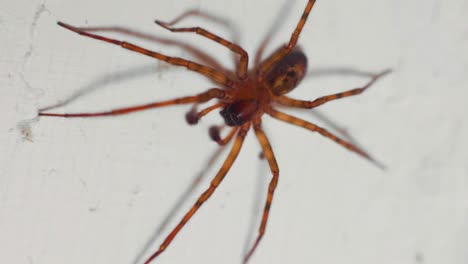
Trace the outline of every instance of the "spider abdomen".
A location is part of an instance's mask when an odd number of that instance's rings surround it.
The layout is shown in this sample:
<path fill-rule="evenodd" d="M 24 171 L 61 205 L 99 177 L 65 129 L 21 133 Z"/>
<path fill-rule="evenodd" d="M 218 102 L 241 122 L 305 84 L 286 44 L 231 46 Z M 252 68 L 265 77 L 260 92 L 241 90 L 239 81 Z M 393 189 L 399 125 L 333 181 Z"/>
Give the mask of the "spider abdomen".
<path fill-rule="evenodd" d="M 227 105 L 220 113 L 224 120 L 227 126 L 240 126 L 249 121 L 254 117 L 257 112 L 259 108 L 259 102 L 253 98 L 249 100 L 239 100 Z"/>
<path fill-rule="evenodd" d="M 270 90 L 274 95 L 279 96 L 288 93 L 296 87 L 305 75 L 307 67 L 307 59 L 304 53 L 300 50 L 295 50 L 287 55 L 278 62 L 265 76 L 265 80 Z"/>

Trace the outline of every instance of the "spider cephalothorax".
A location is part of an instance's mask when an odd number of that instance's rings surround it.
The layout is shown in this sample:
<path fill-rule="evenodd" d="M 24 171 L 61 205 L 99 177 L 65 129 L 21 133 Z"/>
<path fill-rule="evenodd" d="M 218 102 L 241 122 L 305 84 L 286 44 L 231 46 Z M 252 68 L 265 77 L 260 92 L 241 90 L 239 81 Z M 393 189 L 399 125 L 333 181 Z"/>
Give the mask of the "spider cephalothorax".
<path fill-rule="evenodd" d="M 307 67 L 307 59 L 304 53 L 299 50 L 295 50 L 285 56 L 266 73 L 257 73 L 252 76 L 254 80 L 246 92 L 250 96 L 244 96 L 240 99 L 226 104 L 225 108 L 220 112 L 227 126 L 240 126 L 249 121 L 262 114 L 266 105 L 270 103 L 272 97 L 283 95 L 293 90 L 299 83 L 305 75 Z M 272 57 L 276 56 L 273 53 Z"/>

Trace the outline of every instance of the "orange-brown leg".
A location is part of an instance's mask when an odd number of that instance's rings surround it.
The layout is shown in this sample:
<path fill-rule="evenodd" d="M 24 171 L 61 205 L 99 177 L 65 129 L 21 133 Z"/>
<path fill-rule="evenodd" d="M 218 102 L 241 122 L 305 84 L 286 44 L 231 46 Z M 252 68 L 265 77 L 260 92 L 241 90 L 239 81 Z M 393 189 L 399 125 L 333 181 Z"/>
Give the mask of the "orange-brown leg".
<path fill-rule="evenodd" d="M 291 36 L 289 43 L 280 51 L 275 53 L 274 55 L 269 58 L 261 65 L 259 70 L 260 76 L 262 76 L 269 71 L 274 64 L 280 60 L 290 52 L 296 45 L 300 34 L 314 5 L 316 1 L 314 0 L 309 0 L 297 25 L 294 31 Z"/>
<path fill-rule="evenodd" d="M 220 135 L 220 131 L 223 126 L 213 126 L 209 128 L 209 134 L 211 139 L 216 142 L 220 145 L 223 146 L 230 142 L 233 137 L 237 131 L 238 131 L 239 127 L 233 127 L 227 136 L 223 138 Z"/>
<path fill-rule="evenodd" d="M 237 76 L 241 79 L 247 79 L 248 63 L 248 53 L 242 48 L 238 45 L 226 40 L 226 39 L 222 38 L 217 35 L 210 32 L 200 27 L 178 28 L 170 27 L 170 24 L 157 20 L 156 19 L 155 23 L 164 28 L 172 32 L 193 32 L 216 42 L 226 47 L 231 50 L 231 51 L 240 55 L 240 61 L 237 70 Z"/>
<path fill-rule="evenodd" d="M 150 262 L 164 251 L 179 232 L 197 211 L 203 204 L 207 200 L 208 200 L 213 193 L 222 181 L 234 162 L 237 157 L 239 153 L 246 135 L 250 127 L 250 123 L 245 123 L 240 129 L 238 133 L 232 148 L 231 151 L 220 169 L 217 174 L 212 181 L 208 189 L 200 196 L 196 202 L 179 223 L 166 238 L 157 251 L 150 257 L 145 261 L 145 264 L 149 264 Z"/>
<path fill-rule="evenodd" d="M 365 158 L 381 169 L 384 169 L 384 166 L 374 159 L 368 154 L 353 144 L 344 140 L 340 138 L 323 128 L 299 118 L 292 116 L 276 110 L 270 107 L 267 111 L 268 114 L 274 118 L 297 126 L 305 128 L 314 132 L 317 132 L 323 136 L 328 138 L 351 151 L 356 153 L 361 156 Z"/>
<path fill-rule="evenodd" d="M 64 23 L 62 22 L 58 22 L 58 26 L 59 25 L 65 28 L 81 35 L 103 41 L 117 45 L 129 50 L 146 55 L 159 60 L 164 61 L 173 65 L 186 67 L 188 69 L 199 73 L 204 75 L 214 81 L 227 87 L 232 87 L 233 81 L 231 80 L 221 72 L 217 70 L 210 67 L 206 66 L 187 60 L 175 57 L 167 56 L 157 52 L 152 51 L 130 43 L 109 38 L 105 37 L 95 34 L 89 33 L 78 28 Z"/>
<path fill-rule="evenodd" d="M 199 119 L 206 115 L 207 114 L 214 110 L 222 107 L 226 105 L 225 103 L 218 103 L 216 104 L 215 104 L 200 111 L 197 115 Z"/>
<path fill-rule="evenodd" d="M 275 190 L 278 182 L 279 176 L 279 168 L 276 161 L 272 148 L 264 132 L 261 127 L 261 120 L 259 119 L 254 122 L 254 128 L 256 136 L 262 148 L 263 153 L 267 160 L 269 164 L 272 174 L 272 178 L 269 184 L 268 192 L 262 218 L 261 223 L 257 237 L 253 245 L 245 257 L 243 263 L 246 264 L 255 251 L 265 233 L 266 227 L 268 220 L 270 210 Z"/>
<path fill-rule="evenodd" d="M 239 35 L 238 29 L 227 19 L 223 17 L 222 17 L 195 9 L 190 9 L 192 10 L 188 10 L 173 20 L 164 24 L 171 26 L 172 26 L 176 24 L 190 16 L 199 17 L 216 24 L 224 27 L 231 34 L 231 38 L 233 38 L 233 40 L 237 40 Z M 238 60 L 235 54 L 232 54 L 234 55 L 234 60 Z M 220 66 L 216 68 L 223 68 Z"/>
<path fill-rule="evenodd" d="M 225 91 L 216 88 L 212 88 L 203 93 L 194 96 L 190 96 L 164 101 L 156 102 L 140 105 L 100 112 L 74 113 L 65 113 L 61 114 L 55 113 L 49 113 L 39 112 L 38 116 L 47 116 L 64 117 L 68 118 L 73 117 L 89 117 L 108 116 L 121 115 L 145 110 L 153 108 L 163 107 L 175 105 L 194 103 L 201 103 L 205 102 L 214 98 L 223 98 L 225 94 Z"/>
<path fill-rule="evenodd" d="M 186 120 L 188 124 L 193 125 L 197 124 L 200 119 L 207 114 L 216 109 L 221 107 L 225 106 L 225 103 L 217 103 L 202 110 L 198 112 L 197 113 L 196 104 L 186 115 Z"/>
<path fill-rule="evenodd" d="M 343 92 L 325 96 L 318 98 L 313 101 L 306 101 L 293 99 L 286 96 L 281 96 L 276 99 L 277 102 L 283 105 L 293 107 L 300 108 L 304 108 L 308 109 L 317 107 L 330 101 L 351 96 L 358 95 L 365 91 L 367 89 L 380 78 L 385 75 L 391 72 L 391 70 L 386 70 L 381 73 L 374 76 L 365 86 L 361 88 L 357 88 Z"/>

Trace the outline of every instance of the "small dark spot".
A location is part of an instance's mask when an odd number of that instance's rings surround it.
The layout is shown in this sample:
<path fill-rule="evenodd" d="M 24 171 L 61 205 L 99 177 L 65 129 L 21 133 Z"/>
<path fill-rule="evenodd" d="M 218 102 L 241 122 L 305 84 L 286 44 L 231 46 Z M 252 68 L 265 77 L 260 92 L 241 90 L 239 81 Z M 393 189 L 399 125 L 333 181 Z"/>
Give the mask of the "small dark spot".
<path fill-rule="evenodd" d="M 224 118 L 225 122 L 228 126 L 235 126 L 240 125 L 241 122 L 238 115 L 236 113 L 232 113 L 227 109 L 222 109 L 224 110 L 220 111 L 221 116 Z"/>
<path fill-rule="evenodd" d="M 423 253 L 419 252 L 416 252 L 414 256 L 415 262 L 415 263 L 420 264 L 424 263 L 424 257 Z"/>
<path fill-rule="evenodd" d="M 296 72 L 292 71 L 288 71 L 287 76 L 291 78 L 295 78 L 296 76 Z"/>
<path fill-rule="evenodd" d="M 189 111 L 185 116 L 185 118 L 188 124 L 193 125 L 197 124 L 199 120 L 197 112 L 193 110 Z"/>
<path fill-rule="evenodd" d="M 212 140 L 217 142 L 221 140 L 220 134 L 220 130 L 219 127 L 215 126 L 213 126 L 209 128 L 209 135 Z"/>
<path fill-rule="evenodd" d="M 265 155 L 263 151 L 261 152 L 260 152 L 258 156 L 260 158 L 258 159 L 264 160 L 266 156 Z"/>

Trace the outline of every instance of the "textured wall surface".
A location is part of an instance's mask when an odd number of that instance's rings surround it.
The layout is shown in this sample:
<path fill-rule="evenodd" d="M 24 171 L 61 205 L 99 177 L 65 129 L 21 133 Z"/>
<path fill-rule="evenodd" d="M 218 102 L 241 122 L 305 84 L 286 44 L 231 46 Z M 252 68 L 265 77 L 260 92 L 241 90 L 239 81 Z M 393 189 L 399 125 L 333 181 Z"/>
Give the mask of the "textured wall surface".
<path fill-rule="evenodd" d="M 229 69 L 233 69 L 232 56 L 226 49 L 195 35 L 170 33 L 156 26 L 153 19 L 170 20 L 188 10 L 198 10 L 217 15 L 225 24 L 194 16 L 180 23 L 184 26 L 200 25 L 239 43 L 253 56 L 269 30 L 273 35 L 266 49 L 267 54 L 287 41 L 305 5 L 306 0 L 185 0 L 181 1 L 145 0 L 140 1 L 0 0 L 0 258 L 1 263 L 36 264 L 140 263 L 154 250 L 206 186 L 225 155 L 224 150 L 194 192 L 184 195 L 188 187 L 218 148 L 208 137 L 207 128 L 222 121 L 218 113 L 213 113 L 194 127 L 189 127 L 183 118 L 190 106 L 173 107 L 119 117 L 86 119 L 37 118 L 38 109 L 59 104 L 55 112 L 97 111 L 198 93 L 214 85 L 203 77 L 119 48 L 77 35 L 56 25 L 59 20 L 75 25 L 124 28 L 131 32 L 102 32 L 170 55 L 198 60 L 180 43 L 185 43 L 211 54 Z M 355 73 L 376 72 L 389 68 L 395 70 L 362 95 L 333 102 L 313 111 L 289 111 L 297 115 L 344 134 L 387 166 L 383 171 L 325 138 L 266 117 L 264 123 L 281 168 L 280 179 L 266 235 L 250 263 L 377 263 L 382 264 L 437 263 L 468 264 L 468 108 L 468 2 L 463 0 L 438 1 L 434 0 L 327 0 L 316 3 L 299 42 L 309 59 L 309 75 L 290 96 L 304 100 L 353 88 L 366 83 L 369 78 Z M 258 159 L 259 146 L 251 132 L 236 163 L 219 189 L 179 235 L 157 263 L 238 263 L 256 232 L 270 174 L 266 162 Z"/>

